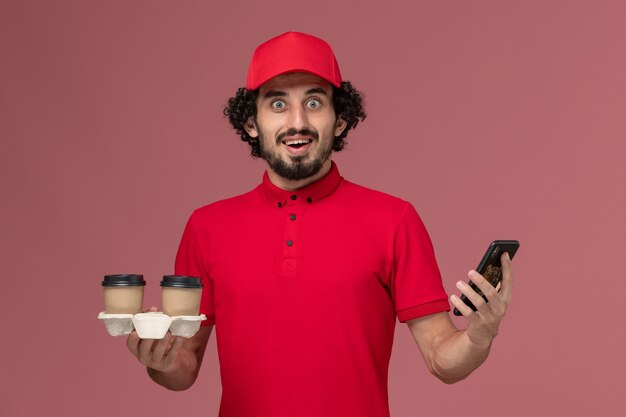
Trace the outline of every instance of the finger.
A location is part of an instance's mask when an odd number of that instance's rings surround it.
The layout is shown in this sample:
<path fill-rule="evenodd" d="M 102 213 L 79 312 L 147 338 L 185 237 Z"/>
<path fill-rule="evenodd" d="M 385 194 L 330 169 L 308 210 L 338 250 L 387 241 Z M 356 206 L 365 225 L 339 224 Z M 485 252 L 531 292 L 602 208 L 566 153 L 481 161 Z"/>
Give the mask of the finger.
<path fill-rule="evenodd" d="M 481 305 L 485 304 L 485 301 L 479 293 L 467 283 L 462 281 L 457 281 L 457 287 L 461 292 L 478 310 Z"/>
<path fill-rule="evenodd" d="M 496 297 L 497 292 L 495 287 L 481 275 L 476 272 L 476 271 L 472 270 L 468 272 L 468 276 L 487 298 L 487 300 L 491 300 Z"/>
<path fill-rule="evenodd" d="M 458 297 L 456 295 L 452 295 L 450 298 L 451 303 L 460 311 L 463 316 L 467 317 L 471 316 L 474 312 L 467 304 Z"/>
<path fill-rule="evenodd" d="M 150 361 L 152 354 L 152 350 L 155 339 L 141 339 L 140 343 L 139 344 L 139 356 L 138 356 L 141 362 L 145 364 Z"/>
<path fill-rule="evenodd" d="M 156 342 L 153 350 L 151 360 L 156 363 L 161 362 L 167 353 L 170 349 L 172 342 L 172 338 L 171 333 L 167 332 L 169 333 L 162 339 Z"/>
<path fill-rule="evenodd" d="M 141 339 L 140 339 L 135 330 L 133 330 L 129 335 L 127 339 L 127 346 L 130 351 L 135 357 L 139 357 L 139 344 Z"/>
<path fill-rule="evenodd" d="M 158 312 L 158 308 L 154 306 L 153 306 L 149 308 L 148 311 L 149 312 Z"/>
<path fill-rule="evenodd" d="M 183 338 L 179 336 L 173 336 L 173 342 L 169 351 L 165 358 L 164 365 L 168 367 L 172 366 L 175 362 L 178 356 L 178 354 L 183 344 Z"/>
<path fill-rule="evenodd" d="M 508 254 L 506 252 L 501 256 L 502 268 L 502 289 L 501 293 L 504 301 L 507 306 L 510 302 L 512 297 L 512 290 L 514 279 L 514 275 L 512 267 L 512 262 Z"/>

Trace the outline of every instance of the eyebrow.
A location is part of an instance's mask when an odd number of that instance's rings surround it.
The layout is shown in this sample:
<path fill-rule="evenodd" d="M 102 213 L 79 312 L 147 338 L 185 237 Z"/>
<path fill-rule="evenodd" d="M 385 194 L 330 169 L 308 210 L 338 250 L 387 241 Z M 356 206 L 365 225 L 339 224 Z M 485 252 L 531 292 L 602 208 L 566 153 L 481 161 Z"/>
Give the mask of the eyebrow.
<path fill-rule="evenodd" d="M 288 95 L 284 92 L 273 90 L 269 90 L 263 95 L 263 99 L 266 99 L 276 97 L 285 97 Z"/>
<path fill-rule="evenodd" d="M 277 97 L 284 97 L 288 96 L 288 94 L 282 91 L 274 90 L 269 90 L 263 95 L 263 99 L 265 99 Z M 328 94 L 326 90 L 320 87 L 316 87 L 310 89 L 305 92 L 305 95 L 318 94 L 324 95 L 327 96 Z"/>
<path fill-rule="evenodd" d="M 316 94 L 328 95 L 327 91 L 324 89 L 320 87 L 316 87 L 311 89 L 310 89 L 305 92 L 305 95 Z"/>

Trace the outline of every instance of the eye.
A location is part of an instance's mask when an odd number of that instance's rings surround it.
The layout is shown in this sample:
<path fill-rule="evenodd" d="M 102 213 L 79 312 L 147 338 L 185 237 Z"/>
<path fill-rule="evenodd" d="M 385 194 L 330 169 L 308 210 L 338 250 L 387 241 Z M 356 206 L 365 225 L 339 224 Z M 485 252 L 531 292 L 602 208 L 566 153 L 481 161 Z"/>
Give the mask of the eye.
<path fill-rule="evenodd" d="M 312 109 L 316 109 L 320 107 L 321 106 L 321 102 L 317 99 L 311 99 L 306 103 L 307 107 L 308 107 Z"/>
<path fill-rule="evenodd" d="M 276 100 L 271 103 L 271 107 L 275 110 L 281 110 L 285 109 L 286 105 L 284 101 L 280 100 Z"/>

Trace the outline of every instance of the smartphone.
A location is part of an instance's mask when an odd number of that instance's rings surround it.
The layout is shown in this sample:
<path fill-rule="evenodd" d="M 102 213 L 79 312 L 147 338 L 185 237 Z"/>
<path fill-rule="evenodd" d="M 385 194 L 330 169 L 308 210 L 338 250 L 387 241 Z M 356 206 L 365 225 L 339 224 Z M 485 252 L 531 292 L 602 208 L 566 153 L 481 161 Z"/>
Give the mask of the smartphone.
<path fill-rule="evenodd" d="M 512 260 L 519 247 L 519 241 L 515 240 L 495 240 L 490 245 L 476 269 L 476 271 L 495 287 L 499 284 L 502 278 L 502 268 L 500 256 L 506 251 Z M 478 310 L 473 304 L 465 295 L 461 294 L 461 300 L 474 311 Z M 471 287 L 487 301 L 487 299 L 480 289 L 470 280 L 468 283 Z M 462 316 L 462 313 L 456 308 L 454 308 L 453 314 L 457 316 Z"/>

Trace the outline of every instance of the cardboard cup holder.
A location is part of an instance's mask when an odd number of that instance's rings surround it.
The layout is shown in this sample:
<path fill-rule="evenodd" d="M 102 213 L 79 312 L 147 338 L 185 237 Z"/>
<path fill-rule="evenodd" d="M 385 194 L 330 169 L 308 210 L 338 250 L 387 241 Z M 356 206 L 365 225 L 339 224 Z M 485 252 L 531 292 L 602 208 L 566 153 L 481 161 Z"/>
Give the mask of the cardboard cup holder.
<path fill-rule="evenodd" d="M 161 312 L 150 312 L 134 314 L 108 314 L 102 311 L 97 318 L 103 321 L 108 332 L 112 336 L 117 336 L 128 335 L 135 329 L 138 335 L 142 339 L 162 339 L 166 334 L 169 329 L 173 336 L 180 336 L 188 338 L 196 334 L 200 327 L 201 321 L 207 319 L 204 314 L 197 316 L 169 316 Z"/>

